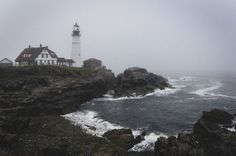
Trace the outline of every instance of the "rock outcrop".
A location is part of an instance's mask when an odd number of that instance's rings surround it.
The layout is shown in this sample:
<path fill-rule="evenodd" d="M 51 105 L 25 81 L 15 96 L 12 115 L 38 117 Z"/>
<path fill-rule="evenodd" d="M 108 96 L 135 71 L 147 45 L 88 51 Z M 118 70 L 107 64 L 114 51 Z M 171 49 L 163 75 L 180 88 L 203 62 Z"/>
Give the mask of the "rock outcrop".
<path fill-rule="evenodd" d="M 78 109 L 81 104 L 94 98 L 103 96 L 109 90 L 114 89 L 115 96 L 133 96 L 133 92 L 137 95 L 144 95 L 152 91 L 157 88 L 162 89 L 166 87 L 171 87 L 166 79 L 162 77 L 148 72 L 142 68 L 129 68 L 115 79 L 114 74 L 103 66 L 95 69 L 54 67 L 50 66 L 17 67 L 0 68 L 0 156 L 72 156 L 76 155 L 93 156 L 139 156 L 137 155 L 176 156 L 235 156 L 236 150 L 236 140 L 235 123 L 233 122 L 234 116 L 224 111 L 217 109 L 208 112 L 204 112 L 201 118 L 195 123 L 192 133 L 186 134 L 180 133 L 177 137 L 159 138 L 155 144 L 155 155 L 152 151 L 136 152 L 128 152 L 126 151 L 142 140 L 145 134 L 138 137 L 134 138 L 130 129 L 113 130 L 105 133 L 103 137 L 98 137 L 87 134 L 79 127 L 72 124 L 67 120 L 59 115 L 72 112 Z"/>
<path fill-rule="evenodd" d="M 131 148 L 135 145 L 135 139 L 132 133 L 132 130 L 130 129 L 113 129 L 115 130 L 107 131 L 106 134 L 105 132 L 103 136 L 109 140 L 114 144 L 121 148 L 126 149 L 124 150 L 129 150 Z"/>
<path fill-rule="evenodd" d="M 48 66 L 29 66 L 27 67 L 19 67 L 0 68 L 0 151 L 0 155 L 7 156 L 48 156 L 46 155 L 55 156 L 90 155 L 102 156 L 105 155 L 109 156 L 118 155 L 122 155 L 123 150 L 112 144 L 103 138 L 100 138 L 86 134 L 81 128 L 73 125 L 69 121 L 59 116 L 66 113 L 70 113 L 77 110 L 81 104 L 92 99 L 103 95 L 113 86 L 112 82 L 115 81 L 114 75 L 111 71 L 104 68 L 94 71 L 87 70 L 83 68 L 79 69 L 75 68 L 68 68 Z"/>
<path fill-rule="evenodd" d="M 79 105 L 84 102 L 92 100 L 93 98 L 100 97 L 106 93 L 110 89 L 113 84 L 111 83 L 115 81 L 114 74 L 109 70 L 104 69 L 102 70 L 92 72 L 84 69 L 65 68 L 44 66 L 33 66 L 35 67 L 7 68 L 0 68 L 1 73 L 0 78 L 1 83 L 0 84 L 0 109 L 8 108 L 16 108 L 21 107 L 20 114 L 23 115 L 42 115 L 63 114 L 72 112 L 78 109 Z"/>
<path fill-rule="evenodd" d="M 214 109 L 209 112 L 203 112 L 202 117 L 195 123 L 192 134 L 179 134 L 177 138 L 173 136 L 168 138 L 169 139 L 163 138 L 158 139 L 155 145 L 155 155 L 158 156 L 217 156 L 234 156 L 236 152 L 236 138 L 235 125 L 232 120 L 235 118 L 230 114 L 222 110 Z"/>
<path fill-rule="evenodd" d="M 146 69 L 137 67 L 133 67 L 125 70 L 124 73 L 119 74 L 117 77 L 117 83 L 115 89 L 115 95 L 116 97 L 125 96 L 129 96 L 144 95 L 154 91 L 156 89 L 164 89 L 167 87 L 171 87 L 171 85 L 167 82 L 169 81 L 161 76 L 156 75 L 147 71 Z"/>

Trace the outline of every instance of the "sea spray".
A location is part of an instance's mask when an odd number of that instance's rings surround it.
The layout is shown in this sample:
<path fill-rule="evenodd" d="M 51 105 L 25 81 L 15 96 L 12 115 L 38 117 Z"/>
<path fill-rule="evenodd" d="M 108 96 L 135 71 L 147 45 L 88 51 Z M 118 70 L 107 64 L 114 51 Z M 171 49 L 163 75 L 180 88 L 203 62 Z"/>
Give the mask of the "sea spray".
<path fill-rule="evenodd" d="M 72 113 L 64 115 L 63 116 L 64 118 L 71 121 L 74 125 L 78 125 L 80 126 L 89 134 L 95 135 L 99 137 L 103 137 L 101 136 L 106 132 L 110 130 L 117 129 L 128 128 L 115 124 L 113 124 L 98 117 L 98 113 L 97 113 L 93 111 L 80 111 Z M 159 137 L 167 137 L 167 136 L 161 133 L 153 133 L 155 132 L 148 134 L 145 136 L 143 141 L 133 147 L 130 151 L 140 151 L 153 150 L 154 148 L 154 144 Z M 136 137 L 142 133 L 144 131 L 141 129 L 135 129 L 137 130 L 132 130 L 132 134 Z"/>

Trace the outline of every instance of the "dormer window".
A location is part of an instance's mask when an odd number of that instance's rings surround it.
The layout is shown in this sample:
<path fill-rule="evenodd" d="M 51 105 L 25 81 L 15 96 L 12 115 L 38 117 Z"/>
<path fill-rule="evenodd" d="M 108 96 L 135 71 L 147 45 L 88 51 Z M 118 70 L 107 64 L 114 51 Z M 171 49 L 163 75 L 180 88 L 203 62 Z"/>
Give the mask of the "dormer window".
<path fill-rule="evenodd" d="M 28 58 L 32 56 L 32 54 L 24 54 L 23 56 L 24 58 Z"/>

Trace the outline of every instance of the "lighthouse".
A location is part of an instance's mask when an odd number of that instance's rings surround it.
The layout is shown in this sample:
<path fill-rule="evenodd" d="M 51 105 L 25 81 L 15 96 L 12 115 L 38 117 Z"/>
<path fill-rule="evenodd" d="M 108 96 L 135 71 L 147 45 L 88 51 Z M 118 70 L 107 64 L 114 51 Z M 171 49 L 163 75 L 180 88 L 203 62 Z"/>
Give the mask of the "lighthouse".
<path fill-rule="evenodd" d="M 82 65 L 81 50 L 80 42 L 80 38 L 81 34 L 80 33 L 79 26 L 76 22 L 74 26 L 73 25 L 72 38 L 72 44 L 71 55 L 71 59 L 75 61 L 75 65 L 73 66 L 77 67 L 81 67 Z"/>

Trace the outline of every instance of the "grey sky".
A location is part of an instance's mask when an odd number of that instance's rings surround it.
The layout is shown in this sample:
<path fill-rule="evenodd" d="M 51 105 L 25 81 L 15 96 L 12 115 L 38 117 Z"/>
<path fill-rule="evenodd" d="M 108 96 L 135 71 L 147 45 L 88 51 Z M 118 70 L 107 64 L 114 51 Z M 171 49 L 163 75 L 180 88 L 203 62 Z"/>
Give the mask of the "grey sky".
<path fill-rule="evenodd" d="M 74 22 L 78 21 L 81 28 L 82 38 L 82 54 L 84 59 L 91 57 L 99 58 L 110 68 L 117 72 L 122 71 L 125 67 L 132 66 L 140 66 L 145 67 L 152 71 L 161 73 L 168 72 L 179 72 L 214 71 L 234 72 L 236 65 L 236 1 L 234 0 L 0 0 L 0 59 L 6 57 L 14 60 L 21 51 L 29 45 L 37 46 L 41 43 L 48 46 L 60 56 L 66 57 L 70 57 L 71 43 L 71 33 Z"/>

